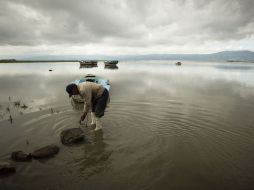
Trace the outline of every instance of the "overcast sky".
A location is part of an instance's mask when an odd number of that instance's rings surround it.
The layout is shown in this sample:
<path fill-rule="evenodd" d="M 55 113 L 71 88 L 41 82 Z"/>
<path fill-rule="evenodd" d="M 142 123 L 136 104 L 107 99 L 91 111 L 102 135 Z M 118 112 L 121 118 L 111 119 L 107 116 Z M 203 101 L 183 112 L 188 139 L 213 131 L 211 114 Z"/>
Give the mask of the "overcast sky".
<path fill-rule="evenodd" d="M 61 55 L 76 55 L 101 54 L 108 55 L 131 54 L 168 53 L 207 53 L 225 50 L 254 50 L 254 0 L 0 0 L 0 58 L 16 55 L 27 55 L 27 56 L 40 54 Z"/>

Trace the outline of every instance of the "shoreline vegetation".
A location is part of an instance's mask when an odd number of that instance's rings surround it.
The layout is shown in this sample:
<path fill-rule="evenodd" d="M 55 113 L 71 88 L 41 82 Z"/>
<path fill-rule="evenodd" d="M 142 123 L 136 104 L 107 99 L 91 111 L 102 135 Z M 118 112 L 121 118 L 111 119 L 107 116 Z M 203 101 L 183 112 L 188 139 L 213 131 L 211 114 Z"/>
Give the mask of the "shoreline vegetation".
<path fill-rule="evenodd" d="M 24 60 L 8 59 L 0 59 L 0 63 L 34 63 L 49 62 L 81 62 L 78 60 Z"/>

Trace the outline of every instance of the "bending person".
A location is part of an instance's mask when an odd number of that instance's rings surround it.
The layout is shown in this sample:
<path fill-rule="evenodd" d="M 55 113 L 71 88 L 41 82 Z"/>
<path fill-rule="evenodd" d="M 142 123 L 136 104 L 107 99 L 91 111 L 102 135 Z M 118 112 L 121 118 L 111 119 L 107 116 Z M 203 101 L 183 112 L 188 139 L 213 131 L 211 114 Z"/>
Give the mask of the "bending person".
<path fill-rule="evenodd" d="M 66 91 L 69 95 L 69 97 L 76 98 L 82 98 L 84 101 L 84 110 L 83 114 L 82 114 L 79 122 L 81 123 L 85 118 L 90 110 L 91 110 L 92 125 L 96 124 L 95 131 L 98 130 L 102 129 L 102 125 L 100 119 L 103 116 L 108 102 L 109 94 L 108 90 L 101 85 L 93 82 L 89 82 L 87 81 L 77 85 L 75 84 L 70 84 L 66 87 Z"/>

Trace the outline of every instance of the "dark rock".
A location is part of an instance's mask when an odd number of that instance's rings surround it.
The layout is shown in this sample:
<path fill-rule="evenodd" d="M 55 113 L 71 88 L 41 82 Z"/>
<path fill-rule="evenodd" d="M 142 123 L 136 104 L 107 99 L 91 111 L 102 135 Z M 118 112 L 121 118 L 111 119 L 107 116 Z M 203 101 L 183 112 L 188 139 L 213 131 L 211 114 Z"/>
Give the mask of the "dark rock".
<path fill-rule="evenodd" d="M 28 154 L 22 151 L 14 151 L 16 152 L 12 152 L 11 158 L 13 159 L 11 160 L 18 161 L 30 161 L 32 158 L 31 154 Z"/>
<path fill-rule="evenodd" d="M 49 69 L 50 72 L 54 70 L 50 69 Z"/>
<path fill-rule="evenodd" d="M 63 131 L 62 131 L 60 136 L 61 138 L 61 142 L 65 145 L 72 145 L 79 142 L 84 140 L 84 135 L 83 131 L 79 128 L 69 128 L 71 129 L 67 129 Z"/>
<path fill-rule="evenodd" d="M 0 162 L 0 175 L 2 176 L 7 175 L 13 173 L 17 172 L 16 171 L 16 167 L 7 162 Z"/>
<path fill-rule="evenodd" d="M 58 153 L 59 151 L 59 147 L 55 145 L 50 145 L 46 146 L 36 150 L 32 153 L 32 157 L 35 158 L 45 158 L 50 157 Z"/>

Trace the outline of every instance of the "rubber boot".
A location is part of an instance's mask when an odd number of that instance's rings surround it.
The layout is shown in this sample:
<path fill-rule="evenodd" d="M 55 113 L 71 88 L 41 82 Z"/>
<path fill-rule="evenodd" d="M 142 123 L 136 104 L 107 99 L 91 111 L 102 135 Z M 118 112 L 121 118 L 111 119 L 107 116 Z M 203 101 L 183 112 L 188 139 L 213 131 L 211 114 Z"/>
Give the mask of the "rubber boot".
<path fill-rule="evenodd" d="M 102 129 L 102 125 L 100 119 L 101 118 L 95 117 L 96 124 L 96 128 L 94 129 L 95 131 L 100 130 Z"/>
<path fill-rule="evenodd" d="M 96 112 L 91 112 L 91 125 L 95 125 L 96 124 L 95 113 Z"/>

